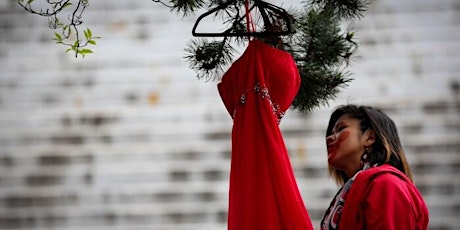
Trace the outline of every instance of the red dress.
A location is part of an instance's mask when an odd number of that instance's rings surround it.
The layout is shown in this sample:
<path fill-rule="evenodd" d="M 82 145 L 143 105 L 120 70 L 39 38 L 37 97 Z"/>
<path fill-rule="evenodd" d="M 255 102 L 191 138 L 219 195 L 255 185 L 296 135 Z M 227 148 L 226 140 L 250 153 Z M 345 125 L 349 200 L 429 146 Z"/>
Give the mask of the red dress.
<path fill-rule="evenodd" d="M 278 124 L 284 113 L 290 106 L 300 86 L 300 77 L 295 62 L 289 53 L 272 47 L 257 40 L 252 40 L 243 54 L 231 67 L 225 74 L 218 86 L 219 93 L 229 113 L 233 118 L 232 141 L 232 149 L 229 198 L 228 230 L 306 230 L 313 229 L 312 224 L 298 189 L 282 135 L 279 129 Z"/>

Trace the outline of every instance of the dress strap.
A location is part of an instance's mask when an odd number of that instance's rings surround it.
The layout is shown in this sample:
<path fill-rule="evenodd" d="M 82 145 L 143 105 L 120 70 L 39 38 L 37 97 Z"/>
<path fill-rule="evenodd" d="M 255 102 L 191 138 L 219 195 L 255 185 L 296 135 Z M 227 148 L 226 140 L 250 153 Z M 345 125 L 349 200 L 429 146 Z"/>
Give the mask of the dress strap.
<path fill-rule="evenodd" d="M 246 21 L 246 25 L 248 33 L 256 32 L 255 31 L 255 26 L 252 17 L 250 13 L 249 6 L 249 0 L 245 0 L 245 7 L 246 15 L 245 13 Z M 252 40 L 250 36 L 248 36 L 249 40 Z"/>

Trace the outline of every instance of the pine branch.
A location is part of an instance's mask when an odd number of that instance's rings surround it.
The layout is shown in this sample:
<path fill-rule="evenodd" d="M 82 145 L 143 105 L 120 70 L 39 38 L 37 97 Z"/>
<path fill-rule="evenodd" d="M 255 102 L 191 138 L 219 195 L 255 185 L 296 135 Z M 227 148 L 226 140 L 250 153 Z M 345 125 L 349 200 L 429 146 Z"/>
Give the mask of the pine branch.
<path fill-rule="evenodd" d="M 154 2 L 158 2 L 163 4 L 163 5 L 168 7 L 173 11 L 176 13 L 181 13 L 184 15 L 182 16 L 187 16 L 191 14 L 204 6 L 204 0 L 169 0 L 169 3 L 165 3 L 161 0 L 153 0 Z"/>
<path fill-rule="evenodd" d="M 339 88 L 345 87 L 351 80 L 348 73 L 343 71 L 348 64 L 351 57 L 357 48 L 357 44 L 352 40 L 353 34 L 351 33 L 341 34 L 338 17 L 331 15 L 328 10 L 317 7 L 311 7 L 310 9 L 299 14 L 296 21 L 297 33 L 289 38 L 286 50 L 292 54 L 297 64 L 302 79 L 302 83 L 298 94 L 293 103 L 293 107 L 301 111 L 310 112 L 313 108 L 327 104 L 328 100 L 335 98 L 339 92 Z"/>
<path fill-rule="evenodd" d="M 234 50 L 230 44 L 229 45 L 226 38 L 222 41 L 214 41 L 210 42 L 205 39 L 200 40 L 193 40 L 189 43 L 187 48 L 185 50 L 188 54 L 184 57 L 189 63 L 191 69 L 195 70 L 197 73 L 197 78 L 202 79 L 210 80 L 214 79 L 218 79 L 223 73 L 227 66 L 228 66 L 232 63 Z"/>
<path fill-rule="evenodd" d="M 344 19 L 345 20 L 351 20 L 358 19 L 362 17 L 364 12 L 368 9 L 369 0 L 310 0 L 310 7 L 319 8 L 338 18 L 340 20 Z"/>

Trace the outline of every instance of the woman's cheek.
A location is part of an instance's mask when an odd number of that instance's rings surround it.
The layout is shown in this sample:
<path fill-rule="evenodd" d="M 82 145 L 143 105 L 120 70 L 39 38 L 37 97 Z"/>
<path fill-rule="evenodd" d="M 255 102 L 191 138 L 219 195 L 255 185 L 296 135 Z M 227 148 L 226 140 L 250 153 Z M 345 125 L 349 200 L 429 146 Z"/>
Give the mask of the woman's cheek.
<path fill-rule="evenodd" d="M 328 163 L 332 165 L 337 166 L 337 163 L 340 162 L 340 158 L 341 154 L 339 153 L 341 148 L 341 145 L 347 140 L 350 135 L 350 132 L 345 130 L 339 134 L 339 135 L 336 141 L 336 147 L 332 149 L 331 150 L 328 155 Z"/>
<path fill-rule="evenodd" d="M 340 150 L 342 144 L 347 140 L 350 135 L 350 132 L 346 130 L 343 130 L 339 135 L 336 141 L 335 145 L 336 146 L 329 149 L 328 150 L 328 161 L 329 163 L 333 163 L 334 159 L 335 159 L 337 154 Z"/>
<path fill-rule="evenodd" d="M 346 130 L 345 130 L 341 132 L 337 140 L 337 146 L 340 147 L 342 143 L 346 140 L 347 140 L 350 135 L 350 132 Z"/>

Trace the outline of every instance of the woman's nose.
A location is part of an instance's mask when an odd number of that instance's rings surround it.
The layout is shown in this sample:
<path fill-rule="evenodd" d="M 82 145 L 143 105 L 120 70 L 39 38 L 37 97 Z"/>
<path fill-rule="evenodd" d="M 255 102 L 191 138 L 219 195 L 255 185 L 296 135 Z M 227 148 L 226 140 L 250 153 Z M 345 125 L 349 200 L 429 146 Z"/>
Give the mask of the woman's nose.
<path fill-rule="evenodd" d="M 332 143 L 335 139 L 336 138 L 334 134 L 332 134 L 326 137 L 326 144 Z"/>

